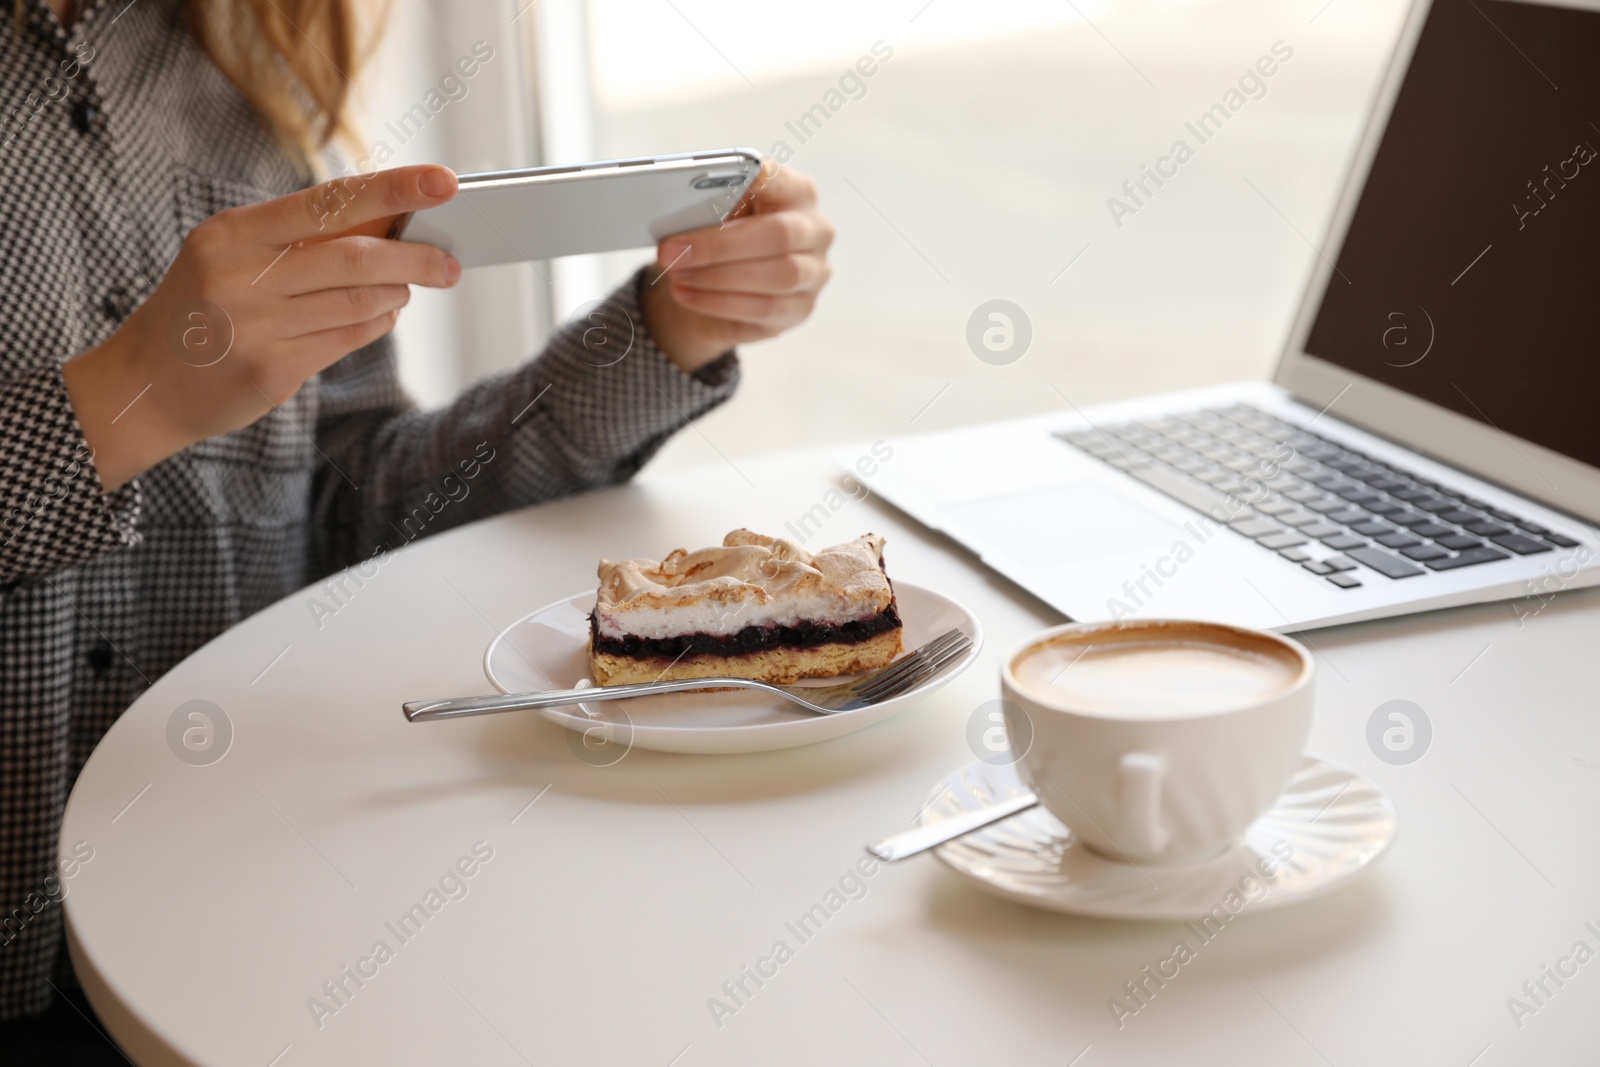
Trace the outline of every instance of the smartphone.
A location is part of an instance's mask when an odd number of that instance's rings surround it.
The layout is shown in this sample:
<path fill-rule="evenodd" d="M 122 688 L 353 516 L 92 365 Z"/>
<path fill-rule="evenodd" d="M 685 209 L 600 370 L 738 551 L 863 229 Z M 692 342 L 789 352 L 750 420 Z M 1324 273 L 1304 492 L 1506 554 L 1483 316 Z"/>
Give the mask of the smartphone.
<path fill-rule="evenodd" d="M 446 204 L 401 217 L 390 236 L 435 245 L 452 253 L 466 268 L 652 246 L 673 234 L 719 224 L 738 208 L 762 168 L 759 153 L 750 148 L 612 160 L 574 165 L 461 175 L 458 195 Z"/>

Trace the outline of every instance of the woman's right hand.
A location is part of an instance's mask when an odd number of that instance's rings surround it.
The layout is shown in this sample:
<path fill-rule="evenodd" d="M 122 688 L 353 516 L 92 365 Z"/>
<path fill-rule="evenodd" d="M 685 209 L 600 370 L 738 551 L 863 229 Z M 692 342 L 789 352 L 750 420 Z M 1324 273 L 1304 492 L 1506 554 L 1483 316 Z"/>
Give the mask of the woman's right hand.
<path fill-rule="evenodd" d="M 453 172 L 440 166 L 413 166 L 332 180 L 277 199 L 220 212 L 193 228 L 157 289 L 106 342 L 66 362 L 64 370 L 68 391 L 103 485 L 109 492 L 193 443 L 246 427 L 289 398 L 313 375 L 392 330 L 413 284 L 446 289 L 460 279 L 460 263 L 436 247 L 381 238 L 392 218 L 449 201 L 458 187 Z"/>

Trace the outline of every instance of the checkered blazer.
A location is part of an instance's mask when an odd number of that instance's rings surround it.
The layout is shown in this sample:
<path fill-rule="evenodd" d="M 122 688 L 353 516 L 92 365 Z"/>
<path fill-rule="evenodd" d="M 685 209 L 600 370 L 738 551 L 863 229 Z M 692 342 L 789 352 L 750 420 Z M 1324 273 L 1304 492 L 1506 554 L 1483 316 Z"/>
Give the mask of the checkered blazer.
<path fill-rule="evenodd" d="M 419 412 L 399 386 L 393 347 L 386 338 L 343 359 L 254 426 L 195 445 L 109 495 L 99 482 L 64 386 L 61 363 L 109 336 L 160 280 L 190 228 L 219 210 L 289 192 L 304 185 L 291 162 L 182 28 L 178 0 L 94 0 L 69 33 L 35 0 L 19 35 L 10 33 L 9 3 L 3 4 L 0 145 L 0 1020 L 42 1011 L 68 972 L 62 945 L 57 838 L 67 792 L 92 749 L 118 715 L 160 675 L 227 627 L 326 574 L 417 536 L 405 518 L 435 494 L 445 474 L 492 451 L 468 495 L 425 526 L 428 535 L 497 512 L 625 480 L 682 424 L 728 398 L 738 377 L 732 352 L 692 377 L 675 370 L 641 329 L 637 277 L 600 306 L 605 330 L 567 328 L 531 363 L 475 386 L 443 411 Z"/>

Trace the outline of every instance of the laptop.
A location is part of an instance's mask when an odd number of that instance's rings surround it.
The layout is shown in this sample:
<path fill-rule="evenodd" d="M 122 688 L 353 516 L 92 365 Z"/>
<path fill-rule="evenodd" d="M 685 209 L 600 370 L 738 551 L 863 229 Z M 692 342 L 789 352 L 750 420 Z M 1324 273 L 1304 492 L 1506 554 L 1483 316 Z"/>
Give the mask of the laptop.
<path fill-rule="evenodd" d="M 949 535 L 1000 572 L 1076 621 L 1167 616 L 1206 619 L 1271 630 L 1299 630 L 1478 602 L 1508 600 L 1507 618 L 1527 627 L 1558 592 L 1600 582 L 1600 219 L 1600 2 L 1421 0 L 1410 10 L 1273 381 L 1213 387 L 896 440 L 867 487 L 924 524 Z"/>

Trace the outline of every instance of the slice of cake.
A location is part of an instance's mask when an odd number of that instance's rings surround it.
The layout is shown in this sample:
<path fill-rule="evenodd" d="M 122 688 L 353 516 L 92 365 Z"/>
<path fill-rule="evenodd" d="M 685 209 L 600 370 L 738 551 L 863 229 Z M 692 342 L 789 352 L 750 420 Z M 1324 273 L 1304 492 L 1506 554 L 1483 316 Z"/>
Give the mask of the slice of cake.
<path fill-rule="evenodd" d="M 667 679 L 710 677 L 743 677 L 779 683 L 887 666 L 901 650 L 902 625 L 882 560 L 884 537 L 871 534 L 811 554 L 792 542 L 739 529 L 727 534 L 722 546 L 693 552 L 677 549 L 662 560 L 599 561 L 597 604 L 591 616 L 590 664 L 594 681 L 600 685 Z"/>

